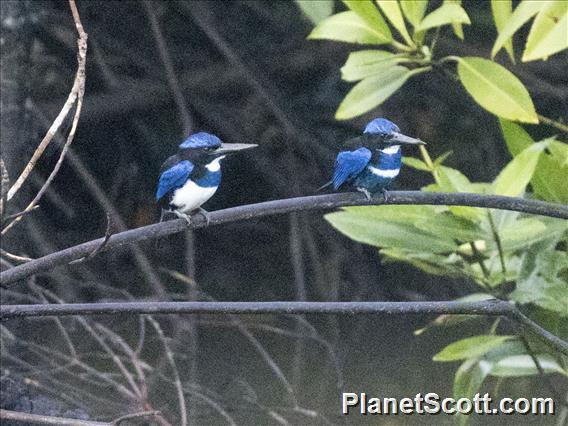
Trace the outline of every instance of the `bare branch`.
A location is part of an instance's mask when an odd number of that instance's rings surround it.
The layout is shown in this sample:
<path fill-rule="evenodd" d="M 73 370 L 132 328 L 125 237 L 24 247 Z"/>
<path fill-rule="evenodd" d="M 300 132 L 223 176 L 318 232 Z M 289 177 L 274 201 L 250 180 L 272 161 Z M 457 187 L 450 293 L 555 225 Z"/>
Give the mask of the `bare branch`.
<path fill-rule="evenodd" d="M 34 414 L 27 413 L 8 410 L 0 409 L 0 419 L 5 421 L 10 420 L 16 423 L 27 424 L 55 425 L 62 426 L 112 426 L 112 423 L 92 421 L 77 419 L 58 417 Z"/>
<path fill-rule="evenodd" d="M 568 356 L 568 343 L 544 329 L 521 312 L 514 304 L 499 299 L 480 302 L 457 302 L 453 301 L 435 302 L 142 302 L 75 304 L 29 305 L 0 305 L 0 321 L 20 317 L 30 317 L 58 315 L 105 315 L 121 313 L 138 314 L 328 314 L 343 315 L 366 314 L 450 314 L 504 316 L 516 321 L 552 347 Z"/>
<path fill-rule="evenodd" d="M 280 214 L 308 210 L 328 210 L 340 207 L 370 205 L 453 205 L 492 208 L 515 211 L 552 217 L 568 219 L 568 206 L 520 198 L 463 193 L 437 193 L 413 191 L 390 191 L 387 203 L 381 195 L 368 200 L 359 193 L 347 193 L 291 198 L 264 202 L 210 212 L 210 226 Z M 38 273 L 48 271 L 58 266 L 87 255 L 101 245 L 105 238 L 101 238 L 62 250 L 14 267 L 0 273 L 0 282 L 3 287 Z M 188 230 L 186 220 L 179 219 L 145 226 L 113 235 L 102 251 L 113 250 L 136 242 L 155 239 Z M 200 214 L 193 218 L 189 230 L 206 227 L 206 221 Z"/>
<path fill-rule="evenodd" d="M 28 213 L 39 201 L 57 174 L 62 164 L 66 154 L 74 138 L 82 108 L 84 94 L 85 90 L 86 68 L 87 35 L 83 29 L 79 14 L 74 0 L 69 0 L 70 7 L 79 37 L 78 42 L 78 67 L 73 86 L 66 102 L 60 113 L 53 123 L 28 164 L 17 180 L 8 192 L 7 197 L 8 201 L 16 193 L 32 171 L 37 161 L 60 127 L 62 122 L 66 117 L 76 101 L 76 108 L 71 127 L 65 144 L 62 149 L 60 156 L 51 173 L 42 187 L 23 212 Z M 24 216 L 20 216 L 15 219 L 2 230 L 2 236 L 13 226 Z"/>
<path fill-rule="evenodd" d="M 78 43 L 79 50 L 78 55 L 78 67 L 73 86 L 63 107 L 37 148 L 32 157 L 16 181 L 9 190 L 7 194 L 7 200 L 10 200 L 20 188 L 28 177 L 37 162 L 59 129 L 59 128 L 71 110 L 77 100 L 77 108 L 70 136 L 72 142 L 76 122 L 80 113 L 85 84 L 85 70 L 87 43 L 87 35 L 84 31 L 76 5 L 74 0 L 69 0 L 70 7 L 77 30 L 79 36 Z M 64 152 L 62 152 L 61 159 L 64 157 Z"/>

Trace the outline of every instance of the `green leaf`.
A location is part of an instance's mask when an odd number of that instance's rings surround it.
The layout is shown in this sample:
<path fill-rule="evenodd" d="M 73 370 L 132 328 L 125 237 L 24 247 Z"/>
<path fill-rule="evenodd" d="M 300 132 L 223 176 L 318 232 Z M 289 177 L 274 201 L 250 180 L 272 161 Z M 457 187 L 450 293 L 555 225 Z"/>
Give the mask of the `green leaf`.
<path fill-rule="evenodd" d="M 494 193 L 497 195 L 512 196 L 518 196 L 523 193 L 532 177 L 538 163 L 540 155 L 549 143 L 546 141 L 533 144 L 525 149 L 511 160 L 507 166 L 503 169 L 494 181 Z"/>
<path fill-rule="evenodd" d="M 429 274 L 448 277 L 463 278 L 466 276 L 462 266 L 462 259 L 458 256 L 452 254 L 448 256 L 431 253 L 413 251 L 412 249 L 402 249 L 396 248 L 384 249 L 384 248 L 379 251 L 385 258 L 385 262 L 393 261 L 407 263 Z"/>
<path fill-rule="evenodd" d="M 444 362 L 461 360 L 471 358 L 476 358 L 482 356 L 486 353 L 502 344 L 506 341 L 515 337 L 514 336 L 480 335 L 467 338 L 454 342 L 447 346 L 440 352 L 433 357 L 433 361 L 440 361 Z"/>
<path fill-rule="evenodd" d="M 300 8 L 305 16 L 309 18 L 312 23 L 317 24 L 321 21 L 330 16 L 333 12 L 334 4 L 334 0 L 295 0 L 296 3 Z"/>
<path fill-rule="evenodd" d="M 512 0 L 491 0 L 491 7 L 494 20 L 495 24 L 498 34 L 502 31 L 512 14 Z M 504 46 L 513 64 L 515 61 L 512 40 L 513 39 L 509 39 L 504 42 Z"/>
<path fill-rule="evenodd" d="M 456 372 L 454 380 L 453 392 L 453 396 L 457 401 L 461 398 L 473 398 L 480 388 L 492 367 L 492 364 L 485 360 L 480 360 L 475 358 L 473 359 L 468 359 L 462 363 Z M 458 426 L 465 426 L 469 420 L 469 416 L 458 413 L 455 419 Z"/>
<path fill-rule="evenodd" d="M 457 315 L 443 314 L 445 315 L 440 315 L 435 319 L 422 328 L 414 331 L 414 335 L 420 335 L 431 328 L 438 327 L 443 327 L 456 325 L 470 320 L 479 319 L 479 316 L 473 315 Z M 455 299 L 455 301 L 470 302 L 477 302 L 495 299 L 492 295 L 485 293 L 474 293 Z"/>
<path fill-rule="evenodd" d="M 452 192 L 475 193 L 474 187 L 473 186 L 467 177 L 457 170 L 446 166 L 441 166 L 437 168 L 439 179 L 439 188 L 441 192 Z M 448 206 L 449 210 L 454 214 L 472 220 L 479 220 L 485 217 L 485 213 L 483 209 L 473 207 L 457 206 Z"/>
<path fill-rule="evenodd" d="M 345 64 L 341 69 L 342 79 L 346 81 L 356 81 L 379 74 L 401 62 L 409 60 L 402 55 L 396 55 L 387 51 L 377 50 L 362 50 L 350 54 Z"/>
<path fill-rule="evenodd" d="M 552 139 L 548 147 L 549 151 L 550 151 L 552 156 L 556 158 L 561 163 L 562 167 L 568 166 L 568 144 Z"/>
<path fill-rule="evenodd" d="M 411 38 L 407 30 L 401 10 L 397 1 L 387 0 L 376 0 L 376 2 L 384 14 L 391 23 L 398 31 L 409 46 L 414 46 L 414 43 Z"/>
<path fill-rule="evenodd" d="M 515 123 L 505 119 L 499 118 L 499 121 L 506 144 L 512 156 L 515 156 L 534 143 L 533 140 L 523 127 Z"/>
<path fill-rule="evenodd" d="M 476 102 L 493 114 L 510 120 L 531 123 L 539 123 L 533 103 L 527 90 L 518 78 L 504 67 L 492 61 L 476 57 L 459 58 L 458 65 L 458 74 L 463 85 Z"/>
<path fill-rule="evenodd" d="M 367 44 L 382 44 L 387 43 L 391 40 L 386 40 L 382 35 L 372 28 L 354 12 L 349 11 L 336 14 L 320 22 L 307 37 L 309 39 L 325 39 L 350 43 Z"/>
<path fill-rule="evenodd" d="M 464 39 L 463 26 L 461 23 L 452 23 L 452 26 L 454 33 L 458 38 L 462 40 Z M 444 0 L 444 4 L 448 3 L 449 4 L 455 4 L 461 7 L 462 1 L 460 0 Z"/>
<path fill-rule="evenodd" d="M 462 7 L 454 3 L 445 3 L 439 8 L 427 15 L 416 28 L 416 31 L 423 31 L 432 28 L 439 27 L 444 25 L 460 23 L 465 24 L 471 24 L 468 15 Z"/>
<path fill-rule="evenodd" d="M 403 164 L 404 164 L 415 169 L 427 172 L 431 171 L 427 164 L 420 160 L 416 158 L 412 157 L 403 157 L 402 160 Z"/>
<path fill-rule="evenodd" d="M 349 9 L 355 13 L 368 24 L 368 26 L 374 30 L 380 38 L 384 40 L 383 43 L 388 43 L 392 41 L 392 35 L 388 26 L 380 13 L 374 4 L 372 0 L 343 0 L 343 2 Z"/>
<path fill-rule="evenodd" d="M 535 19 L 529 33 L 522 58 L 522 62 L 532 61 L 538 59 L 545 59 L 549 56 L 568 48 L 568 2 L 563 0 L 549 2 L 539 13 Z"/>
<path fill-rule="evenodd" d="M 463 218 L 447 213 L 441 213 L 433 216 L 427 219 L 422 219 L 414 223 L 417 228 L 435 235 L 438 234 L 446 234 L 446 236 L 461 243 L 466 242 L 475 241 L 483 238 L 484 236 L 480 228 L 475 223 Z"/>
<path fill-rule="evenodd" d="M 568 282 L 560 278 L 548 279 L 540 275 L 532 275 L 530 278 L 517 283 L 517 287 L 513 292 L 509 294 L 510 299 L 521 304 L 531 304 L 536 305 L 548 310 L 553 311 L 564 317 L 568 317 Z"/>
<path fill-rule="evenodd" d="M 346 96 L 338 108 L 335 118 L 339 120 L 349 119 L 362 114 L 381 104 L 399 89 L 408 79 L 412 74 L 407 68 L 396 65 L 390 68 L 385 70 L 383 74 L 369 77 L 356 84 Z"/>
<path fill-rule="evenodd" d="M 499 233 L 504 251 L 512 251 L 526 248 L 535 243 L 549 237 L 546 232 L 547 228 L 544 223 L 537 219 L 533 218 L 525 218 L 515 221 L 513 224 L 506 226 L 499 230 Z"/>
<path fill-rule="evenodd" d="M 434 160 L 433 164 L 436 167 L 440 166 L 453 152 L 454 151 L 447 151 Z"/>
<path fill-rule="evenodd" d="M 415 27 L 419 25 L 424 15 L 428 5 L 428 0 L 406 0 L 400 2 L 401 9 L 409 22 Z"/>
<path fill-rule="evenodd" d="M 381 207 L 370 210 L 361 214 L 361 210 L 346 209 L 342 211 L 325 215 L 325 219 L 334 227 L 347 236 L 356 241 L 378 247 L 391 248 L 398 248 L 435 253 L 440 252 L 452 252 L 456 247 L 454 242 L 444 236 L 432 235 L 426 232 L 420 231 L 405 219 L 409 217 L 416 217 L 415 209 L 406 209 L 407 206 L 391 206 L 400 208 L 391 211 L 399 210 L 400 216 L 393 219 L 385 219 L 389 216 L 387 211 L 384 219 L 380 217 Z"/>
<path fill-rule="evenodd" d="M 456 372 L 454 380 L 453 395 L 456 400 L 462 398 L 472 398 L 479 389 L 492 368 L 492 364 L 484 360 L 480 360 L 475 358 L 470 358 L 463 362 Z"/>
<path fill-rule="evenodd" d="M 545 2 L 527 0 L 523 0 L 517 7 L 506 23 L 501 29 L 491 52 L 492 59 L 504 45 L 514 34 L 517 30 L 536 14 L 540 11 Z"/>
<path fill-rule="evenodd" d="M 544 153 L 540 155 L 540 158 L 533 175 L 531 182 L 534 192 L 538 197 L 547 201 L 562 203 L 568 203 L 568 187 L 565 183 L 568 179 L 568 145 L 557 141 L 551 140 L 548 148 L 552 155 Z M 509 121 L 500 119 L 501 128 L 508 148 L 512 155 L 516 156 L 525 149 L 533 144 L 533 140 L 522 127 Z"/>
<path fill-rule="evenodd" d="M 539 371 L 532 358 L 530 355 L 514 355 L 502 359 L 495 363 L 493 365 L 489 373 L 491 376 L 502 377 L 516 377 L 538 375 Z M 536 356 L 542 369 L 545 373 L 558 373 L 566 375 L 566 373 L 552 356 L 545 354 L 540 354 Z"/>

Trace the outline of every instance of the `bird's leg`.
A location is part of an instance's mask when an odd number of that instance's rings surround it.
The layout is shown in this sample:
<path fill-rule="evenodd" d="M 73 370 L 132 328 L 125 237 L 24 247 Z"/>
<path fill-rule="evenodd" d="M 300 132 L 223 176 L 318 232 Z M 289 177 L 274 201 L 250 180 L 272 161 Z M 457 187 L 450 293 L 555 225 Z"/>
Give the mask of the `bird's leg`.
<path fill-rule="evenodd" d="M 357 189 L 358 191 L 363 193 L 365 196 L 367 200 L 367 201 L 371 201 L 372 197 L 370 192 L 365 188 L 358 187 Z"/>
<path fill-rule="evenodd" d="M 199 209 L 199 213 L 203 216 L 206 222 L 206 226 L 209 226 L 210 222 L 210 216 L 208 212 L 204 209 L 200 207 Z"/>
<path fill-rule="evenodd" d="M 386 188 L 383 188 L 381 191 L 383 195 L 384 204 L 385 203 L 389 202 L 388 201 L 388 192 Z"/>
<path fill-rule="evenodd" d="M 191 225 L 191 220 L 190 216 L 177 210 L 172 211 L 180 218 L 184 219 L 187 223 L 188 226 Z"/>

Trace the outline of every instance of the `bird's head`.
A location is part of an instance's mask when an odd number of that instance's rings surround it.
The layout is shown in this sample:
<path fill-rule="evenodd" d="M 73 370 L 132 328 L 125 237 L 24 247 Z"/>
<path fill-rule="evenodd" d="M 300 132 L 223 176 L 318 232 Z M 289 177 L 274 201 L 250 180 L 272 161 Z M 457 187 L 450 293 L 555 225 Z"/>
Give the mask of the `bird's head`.
<path fill-rule="evenodd" d="M 184 157 L 199 161 L 200 160 L 204 163 L 208 163 L 214 159 L 221 158 L 229 154 L 231 154 L 243 150 L 259 146 L 255 144 L 227 143 L 224 143 L 215 135 L 204 132 L 200 132 L 192 135 L 179 145 L 180 150 Z"/>
<path fill-rule="evenodd" d="M 392 145 L 409 144 L 413 145 L 420 144 L 424 145 L 426 143 L 419 139 L 413 138 L 405 135 L 401 133 L 399 127 L 387 119 L 381 118 L 376 118 L 367 124 L 364 133 L 371 144 L 376 145 L 376 148 L 381 149 Z"/>

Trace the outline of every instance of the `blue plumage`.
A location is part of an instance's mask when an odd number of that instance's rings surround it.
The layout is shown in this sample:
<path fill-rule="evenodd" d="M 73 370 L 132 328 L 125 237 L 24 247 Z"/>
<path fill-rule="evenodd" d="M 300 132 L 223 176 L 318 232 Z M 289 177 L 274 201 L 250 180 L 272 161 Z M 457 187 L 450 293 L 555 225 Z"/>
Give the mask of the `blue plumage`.
<path fill-rule="evenodd" d="M 353 178 L 362 172 L 370 161 L 372 154 L 370 150 L 366 148 L 360 148 L 354 151 L 345 151 L 341 152 L 337 155 L 334 175 L 333 178 L 333 183 L 334 189 L 337 189 L 346 181 Z"/>
<path fill-rule="evenodd" d="M 222 142 L 217 136 L 204 132 L 199 132 L 190 136 L 178 146 L 181 149 L 191 149 L 212 148 L 216 148 L 221 146 Z"/>
<path fill-rule="evenodd" d="M 377 118 L 368 123 L 362 136 L 351 139 L 344 144 L 344 149 L 337 155 L 333 179 L 327 184 L 332 184 L 336 190 L 344 186 L 349 186 L 365 194 L 368 199 L 372 193 L 382 192 L 386 195 L 386 190 L 399 173 L 401 165 L 401 144 L 425 144 L 422 141 L 403 135 L 395 124 L 383 118 Z"/>
<path fill-rule="evenodd" d="M 223 143 L 217 136 L 203 132 L 199 132 L 190 136 L 179 145 L 179 152 L 167 159 L 162 166 L 156 193 L 156 198 L 162 208 L 162 218 L 165 212 L 172 212 L 188 221 L 190 220 L 188 215 L 195 211 L 202 211 L 208 222 L 208 216 L 201 206 L 214 195 L 221 182 L 221 160 L 227 155 L 245 149 L 252 148 L 258 146 L 251 144 L 231 144 Z"/>
<path fill-rule="evenodd" d="M 182 187 L 186 182 L 195 166 L 189 160 L 184 160 L 177 163 L 163 172 L 160 176 L 156 194 L 156 198 L 158 201 L 168 193 Z"/>

